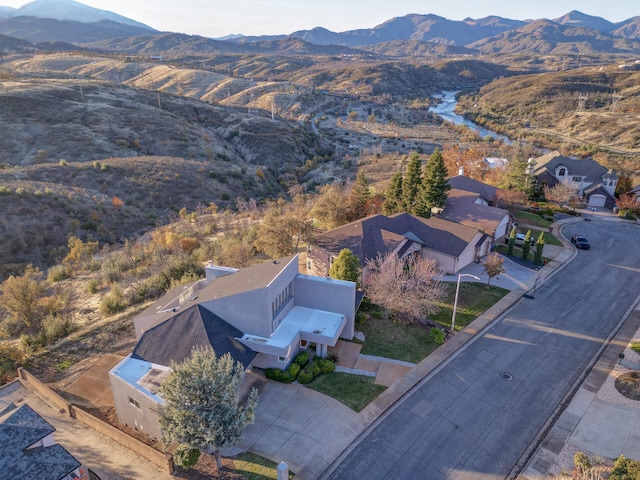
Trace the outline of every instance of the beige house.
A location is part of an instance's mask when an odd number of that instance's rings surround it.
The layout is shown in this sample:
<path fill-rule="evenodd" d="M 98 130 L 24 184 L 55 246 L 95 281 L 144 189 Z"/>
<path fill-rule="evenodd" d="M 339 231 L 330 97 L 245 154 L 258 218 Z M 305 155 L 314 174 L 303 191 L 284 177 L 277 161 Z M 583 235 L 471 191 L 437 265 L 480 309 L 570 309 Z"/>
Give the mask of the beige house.
<path fill-rule="evenodd" d="M 163 402 L 158 393 L 162 378 L 168 374 L 172 362 L 181 362 L 190 355 L 194 347 L 211 348 L 219 355 L 227 353 L 248 368 L 287 367 L 298 352 L 315 344 L 315 354 L 325 357 L 329 346 L 335 346 L 339 338 L 352 339 L 354 334 L 356 292 L 354 283 L 301 274 L 298 271 L 298 256 L 294 255 L 239 270 L 211 265 L 205 268 L 207 278 L 173 289 L 134 319 L 137 342 L 134 351 L 109 372 L 116 411 L 120 422 L 142 431 L 155 438 L 162 436 L 157 423 L 157 406 Z"/>
<path fill-rule="evenodd" d="M 315 236 L 308 250 L 307 271 L 314 275 L 328 275 L 330 267 L 342 249 L 349 249 L 358 257 L 363 268 L 362 281 L 366 285 L 367 262 L 381 255 L 393 253 L 403 258 L 413 255 L 436 260 L 441 270 L 448 273 L 454 273 L 472 262 L 479 260 L 480 252 L 488 251 L 491 239 L 477 228 L 434 217 L 428 219 L 404 213 L 400 213 L 388 217 L 383 215 L 373 215 L 345 225 L 336 229 Z"/>

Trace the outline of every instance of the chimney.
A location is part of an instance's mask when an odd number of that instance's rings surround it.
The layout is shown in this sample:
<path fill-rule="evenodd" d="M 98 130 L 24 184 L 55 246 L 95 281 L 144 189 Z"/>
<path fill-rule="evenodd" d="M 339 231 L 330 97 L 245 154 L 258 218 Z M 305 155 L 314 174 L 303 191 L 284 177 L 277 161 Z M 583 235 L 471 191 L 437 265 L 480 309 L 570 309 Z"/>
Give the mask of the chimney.
<path fill-rule="evenodd" d="M 460 166 L 459 168 L 458 175 L 463 176 L 464 176 L 464 166 Z"/>

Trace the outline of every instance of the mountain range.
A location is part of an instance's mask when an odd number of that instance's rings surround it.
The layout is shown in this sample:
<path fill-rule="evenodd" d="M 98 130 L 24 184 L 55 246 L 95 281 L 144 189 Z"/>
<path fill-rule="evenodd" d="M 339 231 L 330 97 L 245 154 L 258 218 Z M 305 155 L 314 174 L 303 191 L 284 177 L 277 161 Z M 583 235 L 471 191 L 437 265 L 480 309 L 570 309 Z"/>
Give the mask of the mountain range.
<path fill-rule="evenodd" d="M 575 11 L 554 19 L 516 20 L 495 16 L 457 21 L 431 14 L 411 14 L 394 18 L 372 28 L 333 32 L 321 27 L 297 31 L 289 35 L 251 36 L 236 35 L 219 39 L 157 31 L 147 25 L 108 11 L 93 8 L 72 0 L 36 0 L 20 8 L 0 7 L 0 34 L 36 44 L 44 42 L 63 42 L 86 48 L 136 54 L 186 55 L 219 53 L 238 54 L 276 53 L 328 55 L 369 52 L 379 55 L 416 55 L 428 53 L 451 54 L 493 54 L 531 52 L 541 54 L 637 54 L 640 50 L 640 15 L 615 23 L 602 18 Z M 5 40 L 0 39 L 0 51 L 14 51 Z M 69 45 L 61 45 L 60 49 L 67 50 Z"/>

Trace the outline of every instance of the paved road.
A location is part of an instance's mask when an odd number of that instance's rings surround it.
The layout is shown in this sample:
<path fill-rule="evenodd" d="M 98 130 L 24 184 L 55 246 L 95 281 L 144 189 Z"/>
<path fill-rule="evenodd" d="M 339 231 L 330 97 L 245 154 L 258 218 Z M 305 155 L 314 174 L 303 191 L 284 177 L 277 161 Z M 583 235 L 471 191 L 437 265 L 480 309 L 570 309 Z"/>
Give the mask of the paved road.
<path fill-rule="evenodd" d="M 592 243 L 592 250 L 578 252 L 574 259 L 537 289 L 534 299 L 523 299 L 473 342 L 439 370 L 419 384 L 394 410 L 375 425 L 330 475 L 330 479 L 462 479 L 487 480 L 507 477 L 575 382 L 640 293 L 640 229 L 638 225 L 608 221 L 594 221 L 564 225 L 563 232 L 567 238 L 576 233 L 584 234 Z"/>

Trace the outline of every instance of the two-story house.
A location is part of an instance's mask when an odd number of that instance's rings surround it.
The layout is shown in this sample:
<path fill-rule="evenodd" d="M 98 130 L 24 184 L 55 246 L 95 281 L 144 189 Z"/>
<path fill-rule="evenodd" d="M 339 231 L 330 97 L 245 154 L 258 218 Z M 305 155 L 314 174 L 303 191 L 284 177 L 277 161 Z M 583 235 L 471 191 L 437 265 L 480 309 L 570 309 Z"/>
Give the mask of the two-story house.
<path fill-rule="evenodd" d="M 553 151 L 531 160 L 531 173 L 535 176 L 537 186 L 551 186 L 562 183 L 575 188 L 578 196 L 584 197 L 589 207 L 603 207 L 611 209 L 615 206 L 616 199 L 614 195 L 618 180 L 615 170 L 605 168 L 593 159 L 579 159 L 563 156 L 557 151 Z"/>
<path fill-rule="evenodd" d="M 287 367 L 300 350 L 315 344 L 315 354 L 325 357 L 329 346 L 335 346 L 339 338 L 352 339 L 354 334 L 356 292 L 354 283 L 298 273 L 298 256 L 294 255 L 239 270 L 211 265 L 205 268 L 207 278 L 173 289 L 134 319 L 137 343 L 132 353 L 115 366 L 109 373 L 116 411 L 120 422 L 142 431 L 155 438 L 161 438 L 157 417 L 157 406 L 163 402 L 158 393 L 162 378 L 168 374 L 172 362 L 180 363 L 189 357 L 194 347 L 212 348 L 218 356 L 228 353 L 247 368 Z"/>

